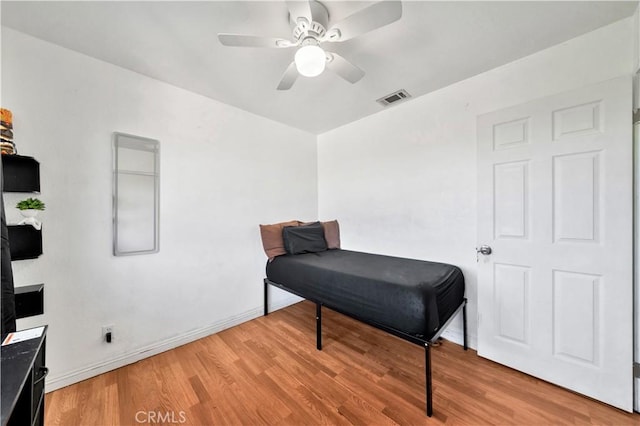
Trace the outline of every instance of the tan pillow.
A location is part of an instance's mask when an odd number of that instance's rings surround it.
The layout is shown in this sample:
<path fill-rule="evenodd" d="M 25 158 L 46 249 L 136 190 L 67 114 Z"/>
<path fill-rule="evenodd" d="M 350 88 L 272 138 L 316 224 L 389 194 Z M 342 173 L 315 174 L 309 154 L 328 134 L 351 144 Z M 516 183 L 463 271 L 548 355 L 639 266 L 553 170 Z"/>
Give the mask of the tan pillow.
<path fill-rule="evenodd" d="M 282 232 L 285 226 L 299 226 L 299 221 L 289 221 L 280 223 L 268 225 L 259 225 L 264 250 L 270 261 L 277 256 L 286 254 L 286 251 L 284 247 Z"/>
<path fill-rule="evenodd" d="M 337 220 L 332 220 L 334 221 L 322 222 L 322 225 L 324 229 L 325 239 L 326 240 L 328 249 L 340 249 L 340 239 L 339 226 Z"/>

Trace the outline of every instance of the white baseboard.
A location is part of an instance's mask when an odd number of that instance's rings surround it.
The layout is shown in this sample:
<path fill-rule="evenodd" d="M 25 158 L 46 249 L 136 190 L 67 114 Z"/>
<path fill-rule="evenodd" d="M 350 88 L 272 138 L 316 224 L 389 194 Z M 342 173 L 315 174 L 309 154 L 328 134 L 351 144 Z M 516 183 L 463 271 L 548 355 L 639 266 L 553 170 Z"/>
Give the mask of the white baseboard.
<path fill-rule="evenodd" d="M 183 334 L 151 344 L 115 358 L 103 361 L 56 376 L 52 375 L 47 377 L 45 388 L 47 393 L 133 363 L 160 353 L 167 351 L 227 329 L 263 315 L 263 307 L 259 307 L 204 327 L 199 328 Z M 270 312 L 280 309 L 302 300 L 295 296 L 291 296 L 269 305 Z"/>

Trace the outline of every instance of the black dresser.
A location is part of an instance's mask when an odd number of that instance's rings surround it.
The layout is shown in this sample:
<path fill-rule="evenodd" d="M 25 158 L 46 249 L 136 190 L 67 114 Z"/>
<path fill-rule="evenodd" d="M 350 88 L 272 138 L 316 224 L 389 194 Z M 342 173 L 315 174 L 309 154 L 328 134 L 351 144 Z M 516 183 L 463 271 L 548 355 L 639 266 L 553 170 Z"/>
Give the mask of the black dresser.
<path fill-rule="evenodd" d="M 48 371 L 45 365 L 45 355 L 47 326 L 45 326 L 41 336 L 31 339 L 3 346 L 0 348 L 1 360 L 1 426 L 13 426 L 44 425 L 44 401 L 45 379 Z"/>

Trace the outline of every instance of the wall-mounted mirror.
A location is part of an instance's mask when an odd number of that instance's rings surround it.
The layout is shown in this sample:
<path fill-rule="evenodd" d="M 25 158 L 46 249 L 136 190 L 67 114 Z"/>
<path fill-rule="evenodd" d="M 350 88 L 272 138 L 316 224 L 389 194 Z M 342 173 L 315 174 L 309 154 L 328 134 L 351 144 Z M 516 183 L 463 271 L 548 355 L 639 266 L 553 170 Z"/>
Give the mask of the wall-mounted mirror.
<path fill-rule="evenodd" d="M 159 142 L 155 140 L 116 132 L 113 138 L 113 221 L 114 225 L 113 250 L 115 256 L 155 253 L 159 251 Z"/>

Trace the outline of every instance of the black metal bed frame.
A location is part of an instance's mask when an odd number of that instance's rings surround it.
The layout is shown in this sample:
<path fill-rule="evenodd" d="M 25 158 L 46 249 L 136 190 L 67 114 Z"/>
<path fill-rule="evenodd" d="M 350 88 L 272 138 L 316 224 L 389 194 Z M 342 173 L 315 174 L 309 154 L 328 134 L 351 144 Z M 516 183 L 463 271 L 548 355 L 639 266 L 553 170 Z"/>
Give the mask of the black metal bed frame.
<path fill-rule="evenodd" d="M 304 295 L 285 286 L 271 281 L 265 277 L 264 282 L 264 316 L 268 316 L 268 286 L 271 285 L 310 301 L 316 304 L 316 345 L 318 350 L 322 350 L 322 306 L 379 329 L 402 339 L 421 346 L 425 347 L 425 367 L 426 389 L 426 412 L 427 416 L 431 417 L 433 413 L 432 396 L 432 384 L 431 355 L 430 351 L 431 347 L 438 339 L 445 329 L 462 309 L 463 319 L 463 344 L 464 350 L 468 350 L 467 339 L 467 320 L 466 309 L 467 299 L 463 297 L 463 301 L 453 314 L 449 317 L 445 324 L 428 340 L 422 339 L 417 337 L 372 321 L 365 320 L 351 313 L 336 308 L 321 302 L 315 300 L 309 299 Z"/>

